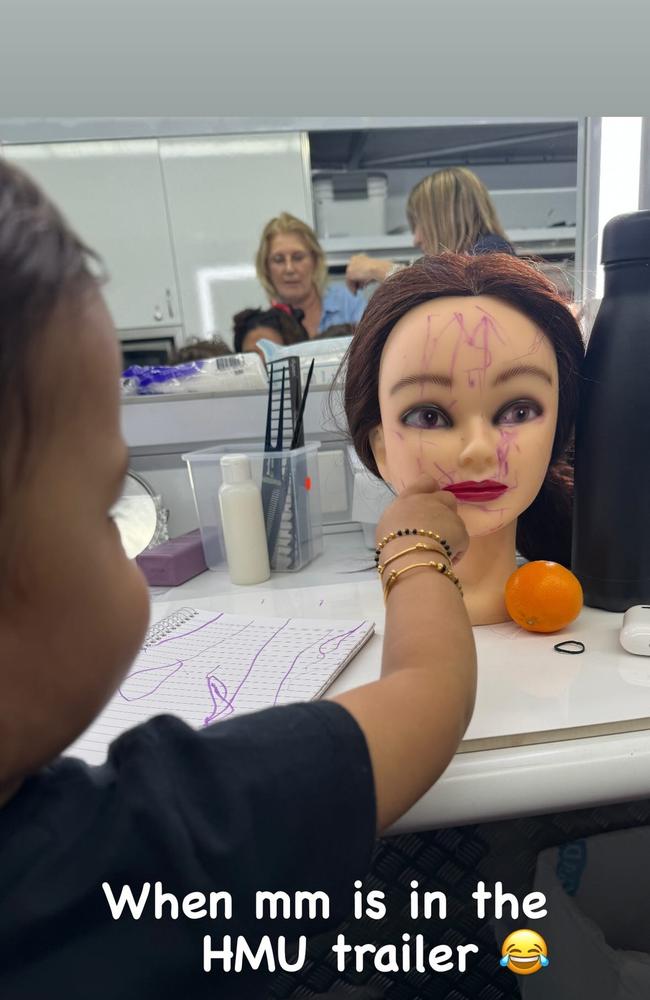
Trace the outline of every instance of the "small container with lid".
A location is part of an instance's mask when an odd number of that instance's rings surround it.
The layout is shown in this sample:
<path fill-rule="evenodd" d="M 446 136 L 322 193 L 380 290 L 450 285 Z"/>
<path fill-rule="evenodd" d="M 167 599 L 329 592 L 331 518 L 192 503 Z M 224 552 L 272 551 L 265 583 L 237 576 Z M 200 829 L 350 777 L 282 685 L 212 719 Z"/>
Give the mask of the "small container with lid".
<path fill-rule="evenodd" d="M 246 454 L 228 454 L 221 457 L 222 484 L 219 490 L 219 502 L 227 564 L 231 581 L 236 584 L 257 584 L 270 578 L 270 571 L 267 540 L 260 488 L 251 478 L 251 464 Z"/>

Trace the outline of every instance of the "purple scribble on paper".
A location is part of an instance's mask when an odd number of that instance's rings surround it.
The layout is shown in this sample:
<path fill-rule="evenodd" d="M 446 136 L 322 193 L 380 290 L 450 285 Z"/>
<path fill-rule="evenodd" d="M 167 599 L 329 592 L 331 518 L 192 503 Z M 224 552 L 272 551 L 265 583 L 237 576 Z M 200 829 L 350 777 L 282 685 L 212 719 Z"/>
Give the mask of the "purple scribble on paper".
<path fill-rule="evenodd" d="M 231 699 L 231 704 L 234 705 L 235 700 L 239 692 L 252 672 L 255 664 L 257 660 L 265 648 L 276 638 L 278 634 L 286 628 L 293 619 L 287 619 L 273 634 L 269 639 L 264 642 L 252 659 L 248 668 L 243 678 L 242 678 Z"/>
<path fill-rule="evenodd" d="M 238 635 L 251 625 L 252 620 L 232 634 L 223 636 L 215 641 L 211 641 L 200 650 L 183 660 L 173 660 L 169 663 L 150 666 L 134 671 L 127 676 L 118 690 L 119 695 L 127 702 L 138 701 L 153 695 L 183 667 L 195 659 L 204 655 L 207 651 L 216 647 Z M 148 673 L 167 670 L 170 666 L 174 668 L 152 687 L 136 696 L 129 697 L 124 688 L 134 679 Z M 195 634 L 208 625 L 213 624 L 223 616 L 223 611 L 215 618 L 192 630 L 180 636 L 173 636 L 151 646 L 158 649 L 163 643 L 184 638 L 188 635 Z"/>
<path fill-rule="evenodd" d="M 352 635 L 365 625 L 365 620 L 354 628 L 324 641 L 319 647 L 319 653 L 322 658 L 329 653 L 335 652 L 346 638 Z M 329 649 L 325 648 L 332 644 L 336 644 Z"/>
<path fill-rule="evenodd" d="M 127 676 L 118 690 L 119 695 L 127 702 L 134 702 L 151 696 L 183 667 L 185 661 L 177 660 L 171 663 L 144 668 L 133 673 Z M 155 671 L 161 671 L 173 667 L 170 671 L 151 688 L 138 695 L 131 697 L 125 692 L 124 687 L 131 679 Z"/>
<path fill-rule="evenodd" d="M 223 612 L 219 612 L 215 617 L 187 632 L 171 636 L 158 642 L 152 644 L 153 648 L 157 648 L 169 642 L 185 638 L 200 631 L 219 620 L 223 616 Z"/>
<path fill-rule="evenodd" d="M 213 710 L 204 720 L 204 726 L 207 726 L 217 719 L 224 715 L 231 715 L 234 711 L 234 707 L 227 697 L 228 692 L 226 686 L 221 679 L 208 674 L 206 678 L 209 693 L 212 700 Z"/>
<path fill-rule="evenodd" d="M 295 656 L 286 672 L 281 680 L 274 697 L 273 704 L 277 704 L 280 693 L 283 686 L 293 670 L 299 658 L 310 649 L 318 644 L 319 640 L 317 639 L 304 648 Z"/>

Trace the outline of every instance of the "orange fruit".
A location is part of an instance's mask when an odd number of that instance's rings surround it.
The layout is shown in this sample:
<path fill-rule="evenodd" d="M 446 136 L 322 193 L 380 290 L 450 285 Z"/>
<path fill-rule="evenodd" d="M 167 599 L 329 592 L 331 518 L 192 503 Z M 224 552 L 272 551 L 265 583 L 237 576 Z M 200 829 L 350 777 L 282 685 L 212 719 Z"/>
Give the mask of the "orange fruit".
<path fill-rule="evenodd" d="M 577 617 L 583 605 L 583 593 L 580 583 L 573 573 L 558 563 L 540 560 L 527 563 L 518 568 L 508 579 L 505 589 L 505 601 L 507 610 L 511 618 L 524 629 L 535 632 L 549 633 L 562 629 Z"/>

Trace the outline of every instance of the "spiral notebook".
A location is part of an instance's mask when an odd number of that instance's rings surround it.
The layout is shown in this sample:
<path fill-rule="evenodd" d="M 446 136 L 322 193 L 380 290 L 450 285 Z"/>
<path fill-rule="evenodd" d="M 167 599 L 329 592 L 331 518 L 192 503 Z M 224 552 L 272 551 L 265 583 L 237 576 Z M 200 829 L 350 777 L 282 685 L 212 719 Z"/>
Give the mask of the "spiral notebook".
<path fill-rule="evenodd" d="M 318 698 L 373 634 L 374 622 L 364 621 L 258 617 L 184 607 L 156 623 L 148 630 L 143 648 L 108 706 L 67 752 L 92 764 L 103 763 L 109 743 L 122 732 L 158 714 L 176 714 L 196 729 L 230 717 L 267 707 Z"/>

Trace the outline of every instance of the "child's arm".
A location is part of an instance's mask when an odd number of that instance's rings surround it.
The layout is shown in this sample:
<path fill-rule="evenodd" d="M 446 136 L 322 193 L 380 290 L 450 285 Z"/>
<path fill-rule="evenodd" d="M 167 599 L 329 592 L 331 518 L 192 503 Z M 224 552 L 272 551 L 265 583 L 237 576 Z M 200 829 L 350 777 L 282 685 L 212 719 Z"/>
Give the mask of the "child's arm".
<path fill-rule="evenodd" d="M 442 774 L 455 752 L 471 718 L 476 688 L 476 655 L 471 628 L 461 594 L 452 581 L 432 568 L 418 568 L 403 574 L 393 585 L 387 600 L 381 680 L 339 695 L 335 699 L 355 717 L 366 737 L 374 773 L 378 830 L 387 827 L 408 809 Z M 455 512 L 455 499 L 447 492 L 438 492 L 436 481 L 425 475 L 401 494 L 385 512 L 377 528 L 378 539 L 393 531 L 418 528 L 432 529 L 448 541 L 455 555 L 468 547 L 465 529 Z M 380 562 L 423 539 L 411 535 L 398 537 L 381 549 Z M 390 570 L 437 557 L 431 552 L 411 552 L 390 563 Z"/>

